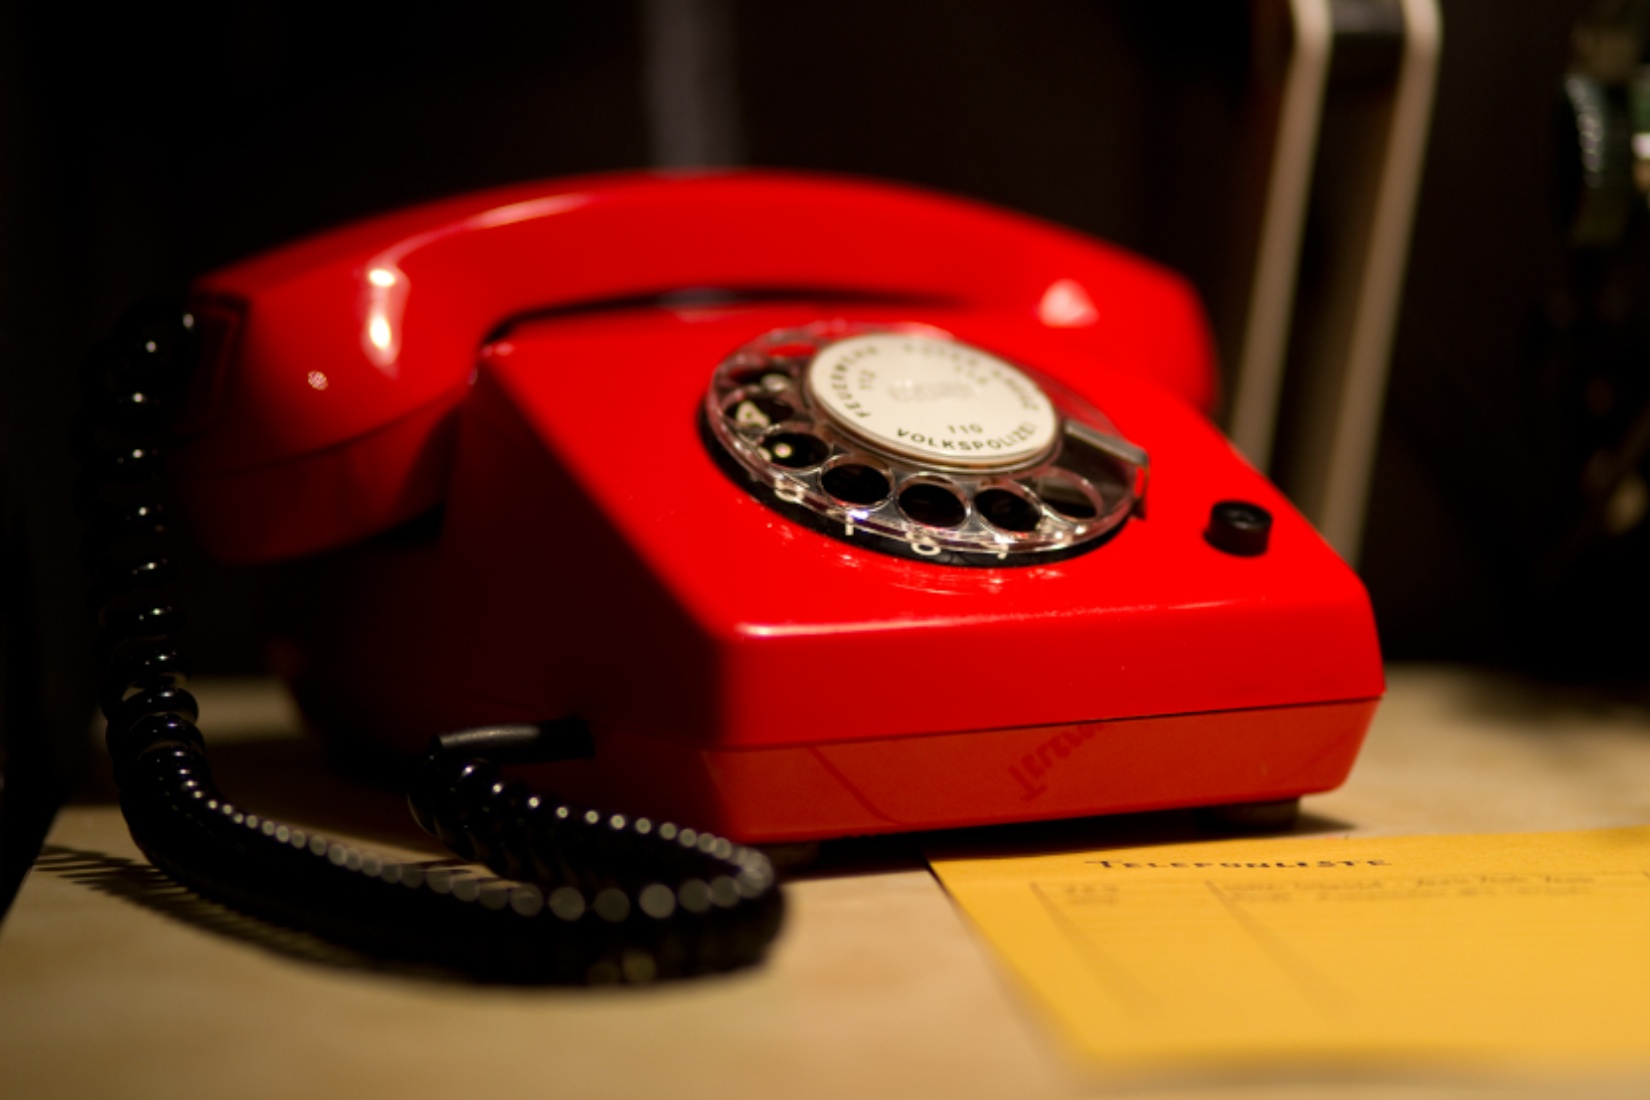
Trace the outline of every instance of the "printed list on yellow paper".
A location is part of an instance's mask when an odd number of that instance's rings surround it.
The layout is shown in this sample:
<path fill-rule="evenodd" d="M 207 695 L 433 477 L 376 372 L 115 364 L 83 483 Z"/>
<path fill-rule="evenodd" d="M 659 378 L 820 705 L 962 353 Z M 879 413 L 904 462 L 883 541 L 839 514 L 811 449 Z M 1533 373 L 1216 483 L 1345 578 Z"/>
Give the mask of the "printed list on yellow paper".
<path fill-rule="evenodd" d="M 1650 827 L 1582 832 L 1366 839 L 1285 837 L 1007 858 L 933 859 L 941 881 L 1083 1058 L 1103 1068 L 1130 1069 L 1320 1064 L 1324 1066 L 1619 1067 L 1650 1065 Z"/>

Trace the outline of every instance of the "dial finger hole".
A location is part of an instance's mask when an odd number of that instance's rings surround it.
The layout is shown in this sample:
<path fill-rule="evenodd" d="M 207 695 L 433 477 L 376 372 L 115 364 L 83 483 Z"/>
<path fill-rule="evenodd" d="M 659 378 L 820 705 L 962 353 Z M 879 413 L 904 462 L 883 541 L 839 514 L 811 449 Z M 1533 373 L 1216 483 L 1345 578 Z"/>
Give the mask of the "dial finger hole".
<path fill-rule="evenodd" d="M 761 389 L 747 387 L 734 395 L 724 403 L 723 413 L 736 428 L 746 432 L 760 432 L 794 418 L 797 410 L 791 404 Z"/>
<path fill-rule="evenodd" d="M 878 506 L 887 499 L 892 489 L 892 483 L 886 471 L 852 458 L 833 463 L 821 476 L 820 485 L 832 498 L 844 504 L 866 507 Z"/>
<path fill-rule="evenodd" d="M 957 491 L 947 484 L 933 481 L 909 482 L 900 492 L 898 501 L 901 512 L 916 523 L 935 528 L 954 528 L 960 526 L 967 517 L 967 506 Z"/>
<path fill-rule="evenodd" d="M 1094 492 L 1086 483 L 1077 478 L 1046 477 L 1037 480 L 1034 484 L 1035 492 L 1050 509 L 1066 519 L 1077 522 L 1083 522 L 1094 519 L 1099 515 L 1100 507 Z"/>
<path fill-rule="evenodd" d="M 1036 529 L 1042 518 L 1042 511 L 1036 502 L 1023 493 L 1000 487 L 991 487 L 977 493 L 974 501 L 976 510 L 992 527 L 1005 532 L 1024 534 Z"/>
<path fill-rule="evenodd" d="M 764 438 L 760 448 L 765 457 L 773 464 L 787 469 L 800 470 L 817 467 L 829 456 L 829 446 L 818 437 L 805 432 L 790 430 L 774 431 Z"/>
<path fill-rule="evenodd" d="M 1097 493 L 1099 512 L 1106 513 L 1133 496 L 1137 488 L 1138 470 L 1098 448 L 1079 431 L 1067 431 L 1059 461 L 1059 467 L 1064 474 L 1084 482 Z"/>

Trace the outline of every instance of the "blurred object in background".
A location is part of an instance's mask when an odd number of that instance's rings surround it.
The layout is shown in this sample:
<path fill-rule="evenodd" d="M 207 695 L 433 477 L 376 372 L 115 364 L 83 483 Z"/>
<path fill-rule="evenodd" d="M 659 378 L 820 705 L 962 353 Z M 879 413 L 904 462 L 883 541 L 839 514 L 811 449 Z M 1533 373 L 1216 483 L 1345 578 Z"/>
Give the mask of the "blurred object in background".
<path fill-rule="evenodd" d="M 1288 344 L 1267 364 L 1252 353 L 1261 318 L 1252 310 L 1242 358 L 1236 362 L 1231 427 L 1233 440 L 1272 476 L 1345 559 L 1358 565 L 1385 396 L 1391 351 L 1433 107 L 1442 36 L 1440 14 L 1433 0 L 1294 0 L 1296 56 L 1302 55 L 1306 13 L 1316 7 L 1330 34 L 1309 191 L 1293 216 L 1304 223 L 1296 238 L 1299 257 L 1292 284 L 1290 322 L 1278 335 Z M 1262 410 L 1271 404 L 1270 427 Z"/>
<path fill-rule="evenodd" d="M 1650 6 L 1640 0 L 1520 5 L 1516 24 L 1493 4 L 1451 5 L 1452 40 L 1475 43 L 1444 69 L 1437 122 L 1393 365 L 1393 383 L 1371 511 L 1366 568 L 1389 655 L 1506 662 L 1559 675 L 1644 680 L 1650 669 L 1650 486 L 1650 216 L 1650 72 L 1645 58 Z"/>
<path fill-rule="evenodd" d="M 1540 642 L 1555 650 L 1557 660 L 1643 673 L 1650 647 L 1642 627 L 1650 620 L 1650 485 L 1650 250 L 1650 65 L 1646 65 L 1650 4 L 1640 0 L 1599 3 L 1576 25 L 1555 145 L 1559 225 L 1571 245 L 1534 340 L 1539 391 L 1562 412 L 1536 444 L 1560 480 L 1552 528 L 1533 559 L 1532 574 L 1541 603 Z"/>

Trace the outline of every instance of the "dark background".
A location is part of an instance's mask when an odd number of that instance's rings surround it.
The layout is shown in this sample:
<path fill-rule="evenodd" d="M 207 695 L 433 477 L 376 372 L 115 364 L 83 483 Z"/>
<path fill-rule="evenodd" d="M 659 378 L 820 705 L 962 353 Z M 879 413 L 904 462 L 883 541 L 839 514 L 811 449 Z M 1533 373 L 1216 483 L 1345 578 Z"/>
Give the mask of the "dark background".
<path fill-rule="evenodd" d="M 86 650 L 65 439 L 77 360 L 127 303 L 150 291 L 179 291 L 195 273 L 312 230 L 429 197 L 530 178 L 705 158 L 888 176 L 975 196 L 1093 232 L 1187 272 L 1208 299 L 1224 347 L 1231 348 L 1244 227 L 1230 223 L 1259 161 L 1243 127 L 1257 68 L 1248 43 L 1256 7 L 1234 0 L 1182 6 L 1146 0 L 835 0 L 810 3 L 698 2 L 695 9 L 728 32 L 699 75 L 715 112 L 694 147 L 656 86 L 678 27 L 669 2 L 316 5 L 244 1 L 147 12 L 16 2 L 0 10 L 0 526 L 4 725 L 0 727 L 0 863 L 12 863 L 74 772 L 87 721 Z M 1644 544 L 1635 530 L 1553 557 L 1577 521 L 1576 482 L 1592 448 L 1630 426 L 1646 358 L 1640 226 L 1604 258 L 1576 256 L 1556 186 L 1574 139 L 1552 123 L 1582 0 L 1446 0 L 1444 57 L 1363 559 L 1388 657 L 1510 662 L 1549 675 L 1600 672 L 1643 679 Z M 190 560 L 188 605 L 199 672 L 261 672 L 256 577 Z M 1382 75 L 1341 64 L 1335 78 L 1343 91 Z M 1304 276 L 1324 262 L 1308 230 Z M 1596 376 L 1613 386 L 1601 412 Z"/>

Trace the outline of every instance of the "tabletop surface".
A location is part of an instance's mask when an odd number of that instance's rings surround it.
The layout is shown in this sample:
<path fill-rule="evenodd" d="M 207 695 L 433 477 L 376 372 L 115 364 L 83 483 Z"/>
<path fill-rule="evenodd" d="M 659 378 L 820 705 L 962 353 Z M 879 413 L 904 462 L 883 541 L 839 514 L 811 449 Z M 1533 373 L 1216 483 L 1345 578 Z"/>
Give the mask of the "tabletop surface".
<path fill-rule="evenodd" d="M 276 931 L 173 888 L 134 850 L 103 780 L 64 809 L 0 933 L 0 1095 L 18 1098 L 388 1096 L 408 1099 L 481 1095 L 790 1097 L 1357 1096 L 1647 1095 L 1650 1065 L 1639 1080 L 1443 1079 L 1398 1071 L 1386 1078 L 1307 1079 L 1290 1066 L 1240 1080 L 1185 1079 L 1118 1085 L 1077 1068 L 938 886 L 922 856 L 922 837 L 829 846 L 788 885 L 788 924 L 769 962 L 756 970 L 698 982 L 639 989 L 501 989 L 374 967 L 300 934 Z M 1566 829 L 1650 824 L 1650 709 L 1641 703 L 1474 670 L 1417 666 L 1390 669 L 1389 691 L 1351 781 L 1341 790 L 1305 801 L 1303 826 L 1322 835 L 1364 836 Z M 286 697 L 271 682 L 214 682 L 199 691 L 221 786 L 258 810 L 392 848 L 440 855 L 405 819 L 398 796 L 339 777 L 317 744 L 300 737 Z M 1174 839 L 1189 829 L 1189 815 L 1162 814 L 1080 826 L 1098 844 Z"/>

